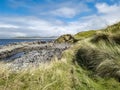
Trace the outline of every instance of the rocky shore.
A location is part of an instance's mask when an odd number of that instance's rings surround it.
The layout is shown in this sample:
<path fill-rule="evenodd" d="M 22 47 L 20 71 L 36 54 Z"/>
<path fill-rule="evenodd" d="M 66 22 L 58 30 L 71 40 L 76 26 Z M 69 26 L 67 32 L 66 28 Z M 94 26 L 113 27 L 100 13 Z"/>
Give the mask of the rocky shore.
<path fill-rule="evenodd" d="M 38 41 L 33 41 L 35 42 L 28 42 L 16 43 L 3 46 L 0 47 L 0 61 L 6 63 L 7 67 L 8 65 L 10 69 L 15 70 L 20 70 L 30 66 L 39 66 L 40 63 L 50 62 L 51 61 L 53 57 L 58 57 L 56 58 L 60 59 L 63 51 L 70 47 L 70 44 L 65 43 L 59 44 L 58 44 L 51 42 L 46 43 Z"/>

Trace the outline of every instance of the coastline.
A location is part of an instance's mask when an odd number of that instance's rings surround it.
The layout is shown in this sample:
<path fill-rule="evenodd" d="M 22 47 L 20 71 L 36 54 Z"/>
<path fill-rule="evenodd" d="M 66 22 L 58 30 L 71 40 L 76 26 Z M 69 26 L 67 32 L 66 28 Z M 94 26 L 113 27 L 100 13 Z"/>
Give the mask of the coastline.
<path fill-rule="evenodd" d="M 0 60 L 5 63 L 8 63 L 7 66 L 12 69 L 10 70 L 17 71 L 24 69 L 30 65 L 35 66 L 39 66 L 40 63 L 44 63 L 49 62 L 53 59 L 51 58 L 57 57 L 59 60 L 62 56 L 61 57 L 62 53 L 62 52 L 70 47 L 70 44 L 65 43 L 59 44 L 52 42 L 46 42 L 38 41 L 35 41 L 31 42 L 24 42 L 14 43 L 6 45 L 0 47 Z"/>
<path fill-rule="evenodd" d="M 27 39 L 23 38 L 25 39 L 20 38 L 22 39 L 16 39 L 18 38 L 14 39 L 8 38 L 9 39 L 2 38 L 4 39 L 0 39 L 0 46 L 8 45 L 9 44 L 19 43 L 22 42 L 20 43 L 25 42 L 34 42 L 38 41 L 41 42 L 39 41 L 44 42 L 52 42 L 56 39 L 49 38 L 45 39 L 46 38 L 41 39 L 43 38 L 39 39 L 34 39 L 36 38 L 30 39 L 31 38 Z"/>

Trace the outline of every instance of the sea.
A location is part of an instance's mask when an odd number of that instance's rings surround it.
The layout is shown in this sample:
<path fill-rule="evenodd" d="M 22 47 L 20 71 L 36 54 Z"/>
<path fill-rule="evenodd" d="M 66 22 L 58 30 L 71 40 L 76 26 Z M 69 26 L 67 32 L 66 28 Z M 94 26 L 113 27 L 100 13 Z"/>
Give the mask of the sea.
<path fill-rule="evenodd" d="M 44 39 L 0 39 L 0 46 L 1 46 L 14 43 L 19 42 L 26 42 L 39 41 L 53 41 L 55 39 L 48 39 L 44 38 L 46 39 L 42 38 Z"/>

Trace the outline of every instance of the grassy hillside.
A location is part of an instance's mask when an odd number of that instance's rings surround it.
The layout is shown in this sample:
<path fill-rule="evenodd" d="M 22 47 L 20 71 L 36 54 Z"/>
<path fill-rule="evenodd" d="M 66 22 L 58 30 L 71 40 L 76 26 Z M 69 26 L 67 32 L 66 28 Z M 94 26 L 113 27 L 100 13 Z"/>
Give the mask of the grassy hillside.
<path fill-rule="evenodd" d="M 102 66 L 101 67 L 97 69 L 97 75 L 95 70 L 96 66 L 97 65 L 94 65 L 94 62 L 97 58 L 97 56 L 96 53 L 93 54 L 94 51 L 92 51 L 91 50 L 92 48 L 96 50 L 97 53 L 96 47 L 97 48 L 95 45 L 92 45 L 86 40 L 82 40 L 84 41 L 81 41 L 72 46 L 69 50 L 66 50 L 63 54 L 63 58 L 60 60 L 55 59 L 49 64 L 41 64 L 39 68 L 33 68 L 32 66 L 32 69 L 26 70 L 16 73 L 14 71 L 14 73 L 4 68 L 4 64 L 1 64 L 0 73 L 0 90 L 42 90 L 119 90 L 120 88 L 120 83 L 113 76 L 109 77 L 102 77 L 102 73 L 104 76 L 104 73 L 105 72 L 106 76 L 110 76 L 106 73 L 113 73 L 112 71 L 110 72 L 107 71 L 109 67 L 107 66 L 104 67 L 106 68 L 101 68 Z M 85 64 L 85 62 L 87 62 L 88 59 L 87 58 L 92 58 L 90 59 L 91 61 L 89 62 L 93 62 L 93 64 Z M 85 46 L 86 42 L 88 46 L 91 45 L 91 46 L 90 48 Z M 111 64 L 113 64 L 106 61 L 112 68 L 114 65 L 112 67 Z M 83 52 L 85 47 L 85 49 L 89 50 L 86 52 Z M 84 60 L 82 63 L 81 54 L 85 61 Z M 89 68 L 89 67 L 93 66 L 93 69 Z M 97 52 L 98 56 L 99 56 L 99 51 Z M 89 55 L 88 53 L 89 53 L 88 51 L 91 51 Z M 104 70 L 104 72 L 100 72 L 103 70 L 102 69 Z M 81 50 L 82 48 L 83 50 L 83 51 Z M 99 57 L 103 58 L 101 56 Z M 86 58 L 84 58 L 85 56 Z M 116 65 L 115 67 L 117 67 Z M 78 54 L 80 55 L 77 55 Z M 93 56 L 94 55 L 96 56 Z M 101 59 L 98 59 L 99 60 Z M 111 71 L 111 68 L 110 69 Z"/>
<path fill-rule="evenodd" d="M 14 72 L 14 73 L 8 70 L 4 63 L 0 63 L 0 90 L 120 90 L 120 39 L 120 33 L 119 35 L 120 29 L 119 31 L 120 24 L 118 23 L 103 30 L 97 31 L 92 31 L 79 33 L 72 37 L 72 41 L 74 37 L 74 39 L 81 39 L 75 43 L 73 43 L 71 47 L 63 53 L 63 57 L 59 60 L 56 58 L 50 62 L 52 63 L 41 64 L 39 68 L 35 68 L 33 67 L 27 70 L 24 70 L 20 72 Z M 69 41 L 69 38 L 65 40 Z M 62 38 L 64 38 L 63 35 Z"/>
<path fill-rule="evenodd" d="M 102 29 L 109 32 L 115 33 L 119 32 L 120 34 L 120 22 L 119 22 L 115 24 L 107 27 L 108 28 Z"/>
<path fill-rule="evenodd" d="M 99 30 L 92 30 L 80 32 L 74 35 L 75 38 L 78 39 L 83 39 L 88 38 L 94 36 L 97 32 L 101 31 L 102 32 L 106 32 L 110 34 L 113 33 L 111 34 L 116 33 L 114 34 L 120 33 L 120 22 L 117 23 L 113 25 L 109 26 L 106 28 Z"/>
<path fill-rule="evenodd" d="M 75 38 L 79 40 L 80 39 L 84 39 L 92 36 L 95 35 L 96 31 L 94 30 L 89 30 L 91 31 L 86 31 L 80 32 L 74 35 L 74 39 Z"/>

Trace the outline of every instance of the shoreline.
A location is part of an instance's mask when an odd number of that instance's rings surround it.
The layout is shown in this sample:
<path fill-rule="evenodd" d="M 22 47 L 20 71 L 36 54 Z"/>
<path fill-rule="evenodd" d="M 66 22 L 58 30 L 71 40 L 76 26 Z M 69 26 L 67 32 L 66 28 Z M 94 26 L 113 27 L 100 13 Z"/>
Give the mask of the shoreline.
<path fill-rule="evenodd" d="M 24 38 L 20 37 L 22 38 L 17 37 L 19 38 L 15 37 L 16 38 L 12 37 L 14 38 L 0 38 L 1 39 L 54 39 L 54 40 L 58 38 L 59 37 L 39 37 L 33 38 L 35 37 L 27 37 L 29 38 L 25 37 L 27 38 L 22 37 Z"/>
<path fill-rule="evenodd" d="M 15 71 L 18 70 L 24 69 L 30 65 L 32 64 L 34 66 L 39 66 L 40 63 L 44 63 L 48 62 L 52 60 L 52 58 L 57 57 L 59 60 L 62 56 L 62 52 L 70 47 L 70 44 L 64 43 L 60 44 L 52 42 L 44 42 L 44 43 L 40 41 L 35 41 L 31 42 L 22 42 L 10 44 L 0 47 L 0 61 L 5 62 L 3 63 L 8 63 L 8 65 L 11 69 Z"/>
<path fill-rule="evenodd" d="M 10 45 L 11 44 L 12 45 L 13 44 L 27 42 L 40 42 L 45 43 L 50 42 L 54 42 L 55 39 L 34 39 L 36 38 L 32 39 L 12 39 L 8 38 L 10 39 L 0 39 L 0 46 Z"/>

